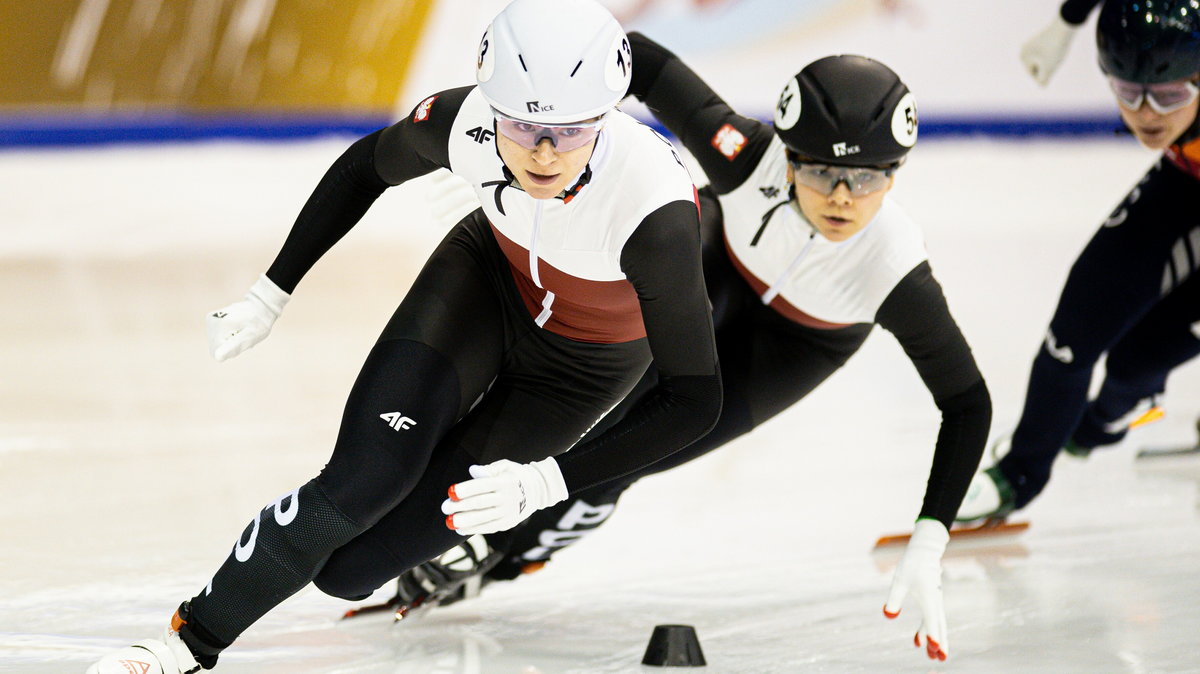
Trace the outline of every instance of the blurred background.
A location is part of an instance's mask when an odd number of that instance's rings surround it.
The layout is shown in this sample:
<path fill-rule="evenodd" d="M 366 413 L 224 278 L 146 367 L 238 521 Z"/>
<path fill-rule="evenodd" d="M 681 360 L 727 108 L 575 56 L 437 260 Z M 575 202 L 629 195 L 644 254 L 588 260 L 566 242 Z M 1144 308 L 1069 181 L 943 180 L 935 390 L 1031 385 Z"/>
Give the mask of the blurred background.
<path fill-rule="evenodd" d="M 473 82 L 473 54 L 482 31 L 506 0 L 41 0 L 0 0 L 0 146 L 53 145 L 225 137 L 286 138 L 368 131 L 393 121 L 430 92 Z M 807 62 L 832 53 L 860 53 L 880 59 L 897 70 L 918 96 L 924 136 L 956 135 L 1112 134 L 1117 118 L 1096 66 L 1090 21 L 1049 87 L 1043 90 L 1022 72 L 1016 56 L 1021 43 L 1057 12 L 1057 1 L 1013 0 L 989 5 L 951 0 L 602 0 L 629 30 L 641 30 L 680 54 L 741 112 L 768 117 L 776 89 Z M 562 30 L 571 31 L 570 16 L 563 16 Z"/>
<path fill-rule="evenodd" d="M 314 186 L 353 139 L 392 122 L 433 92 L 473 83 L 477 40 L 505 0 L 0 0 L 0 551 L 0 673 L 45 674 L 79 671 L 104 652 L 156 633 L 179 601 L 202 588 L 254 511 L 313 475 L 329 456 L 347 394 L 366 355 L 448 223 L 436 214 L 436 174 L 390 189 L 305 278 L 267 341 L 233 360 L 219 364 L 209 356 L 203 316 L 238 299 L 269 265 Z M 870 552 L 878 535 L 906 530 L 919 509 L 940 419 L 932 400 L 895 338 L 878 329 L 843 370 L 802 402 L 728 447 L 631 489 L 609 525 L 534 576 L 417 625 L 365 619 L 360 628 L 337 621 L 346 604 L 306 589 L 252 628 L 221 662 L 229 674 L 627 674 L 636 668 L 653 624 L 693 623 L 701 634 L 710 674 L 806 672 L 1200 672 L 1194 644 L 1200 625 L 1200 455 L 1139 461 L 1138 448 L 1193 446 L 1200 400 L 1200 360 L 1179 369 L 1169 381 L 1165 418 L 1084 462 L 1064 455 L 1045 494 L 1023 514 L 1033 525 L 1019 540 L 948 554 L 944 581 L 955 661 L 928 665 L 911 647 L 916 610 L 891 623 L 879 615 L 895 563 Z M 995 436 L 1011 430 L 1021 410 L 1028 373 L 1071 263 L 1095 231 L 1159 155 L 1121 134 L 1115 105 L 1097 66 L 1092 21 L 1082 28 L 1049 87 L 1036 86 L 1017 60 L 1021 45 L 1059 10 L 1056 0 L 602 0 L 624 23 L 675 50 L 742 114 L 767 119 L 784 81 L 810 61 L 834 53 L 865 53 L 894 67 L 918 98 L 921 137 L 891 192 L 923 230 L 931 263 L 993 394 Z"/>

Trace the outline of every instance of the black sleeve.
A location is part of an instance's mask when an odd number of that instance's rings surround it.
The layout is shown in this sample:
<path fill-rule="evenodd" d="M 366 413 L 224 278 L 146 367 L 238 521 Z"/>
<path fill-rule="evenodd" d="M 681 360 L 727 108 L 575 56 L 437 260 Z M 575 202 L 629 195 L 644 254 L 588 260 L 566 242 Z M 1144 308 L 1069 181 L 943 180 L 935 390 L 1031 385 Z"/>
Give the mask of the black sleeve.
<path fill-rule="evenodd" d="M 895 335 L 904 350 L 912 361 L 942 414 L 942 418 L 924 501 L 919 516 L 937 519 L 949 529 L 981 458 L 991 423 L 991 405 L 990 396 L 967 343 L 950 312 L 940 285 L 933 276 L 928 261 L 917 266 L 902 279 L 885 300 L 877 313 L 877 322 Z"/>
<path fill-rule="evenodd" d="M 651 213 L 640 225 L 622 250 L 622 268 L 638 294 L 649 344 L 660 383 L 644 397 L 618 423 L 594 439 L 588 439 L 557 458 L 567 486 L 573 492 L 632 473 L 689 445 L 712 429 L 720 413 L 722 393 L 712 324 L 701 267 L 696 205 L 690 202 L 673 202 Z"/>
<path fill-rule="evenodd" d="M 1089 14 L 1096 6 L 1100 4 L 1101 0 L 1065 0 L 1060 8 L 1060 15 L 1063 20 L 1070 24 L 1077 26 L 1085 22 Z"/>
<path fill-rule="evenodd" d="M 439 167 L 449 167 L 448 154 L 449 131 L 469 87 L 439 93 L 431 104 L 427 98 L 409 116 L 392 126 L 373 133 L 355 142 L 329 168 L 302 208 L 282 248 L 267 272 L 267 276 L 286 292 L 292 293 L 300 280 L 325 253 L 355 226 L 379 196 L 389 187 L 431 172 Z M 413 121 L 420 109 L 423 121 Z"/>
<path fill-rule="evenodd" d="M 639 33 L 629 33 L 632 52 L 633 69 L 630 93 L 642 101 L 665 127 L 679 139 L 700 164 L 717 194 L 728 193 L 743 183 L 758 164 L 773 136 L 772 127 L 759 121 L 739 115 L 708 86 L 701 78 L 669 50 Z M 747 138 L 744 147 L 731 159 L 714 145 L 714 137 L 727 123 Z"/>

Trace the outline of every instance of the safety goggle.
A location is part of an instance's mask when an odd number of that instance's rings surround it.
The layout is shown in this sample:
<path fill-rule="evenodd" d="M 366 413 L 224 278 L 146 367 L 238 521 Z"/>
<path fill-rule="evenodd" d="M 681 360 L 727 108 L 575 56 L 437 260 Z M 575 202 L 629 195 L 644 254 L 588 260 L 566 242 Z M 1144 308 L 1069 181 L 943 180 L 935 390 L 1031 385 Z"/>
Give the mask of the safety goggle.
<path fill-rule="evenodd" d="M 832 194 L 839 183 L 844 183 L 853 196 L 860 197 L 886 188 L 895 168 L 848 167 L 804 162 L 790 162 L 796 181 L 823 194 Z"/>
<path fill-rule="evenodd" d="M 561 153 L 580 148 L 595 139 L 603 126 L 605 119 L 603 115 L 594 121 L 565 124 L 537 124 L 508 117 L 497 111 L 493 110 L 498 132 L 522 147 L 531 150 L 536 149 L 542 139 L 549 139 L 556 151 Z"/>
<path fill-rule="evenodd" d="M 1148 103 L 1153 110 L 1160 114 L 1168 114 L 1184 108 L 1195 100 L 1200 93 L 1200 89 L 1194 81 L 1184 80 L 1153 84 L 1136 83 L 1109 76 L 1109 84 L 1121 105 L 1132 111 L 1140 109 L 1143 103 Z"/>

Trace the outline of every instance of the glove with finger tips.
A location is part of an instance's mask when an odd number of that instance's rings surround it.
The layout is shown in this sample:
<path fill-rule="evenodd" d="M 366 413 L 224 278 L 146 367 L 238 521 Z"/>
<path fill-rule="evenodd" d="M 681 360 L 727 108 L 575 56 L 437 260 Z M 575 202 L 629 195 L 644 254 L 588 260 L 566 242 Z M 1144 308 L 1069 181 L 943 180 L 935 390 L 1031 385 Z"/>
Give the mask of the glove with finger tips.
<path fill-rule="evenodd" d="M 291 297 L 265 275 L 261 275 L 243 299 L 218 310 L 209 313 L 206 317 L 206 324 L 210 353 L 218 361 L 224 361 L 237 355 L 261 341 L 268 335 L 275 321 Z"/>
<path fill-rule="evenodd" d="M 918 647 L 924 646 L 930 659 L 945 661 L 949 655 L 947 629 L 941 585 L 941 560 L 950 535 L 942 523 L 936 520 L 922 518 L 915 524 L 913 533 L 895 572 L 889 594 L 883 609 L 884 615 L 891 620 L 897 617 L 906 598 L 910 593 L 914 596 L 921 611 L 921 623 L 913 639 Z"/>
<path fill-rule="evenodd" d="M 534 512 L 564 500 L 568 492 L 557 462 L 551 457 L 537 462 L 522 464 L 507 460 L 501 460 L 485 465 L 474 465 L 469 468 L 472 479 L 452 485 L 449 489 L 449 498 L 442 503 L 442 512 L 447 515 L 446 525 L 464 536 L 492 533 L 509 529 L 523 521 Z"/>
<path fill-rule="evenodd" d="M 1020 58 L 1026 69 L 1039 85 L 1045 86 L 1062 62 L 1078 27 L 1065 21 L 1057 12 L 1051 22 L 1023 45 L 1020 54 Z"/>

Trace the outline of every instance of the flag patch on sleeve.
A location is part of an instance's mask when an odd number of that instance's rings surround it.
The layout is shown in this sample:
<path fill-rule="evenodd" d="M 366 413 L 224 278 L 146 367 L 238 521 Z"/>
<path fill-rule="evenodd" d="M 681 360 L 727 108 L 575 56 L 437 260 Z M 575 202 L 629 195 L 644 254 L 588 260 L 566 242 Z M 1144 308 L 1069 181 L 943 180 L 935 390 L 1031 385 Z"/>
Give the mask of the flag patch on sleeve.
<path fill-rule="evenodd" d="M 416 107 L 413 117 L 413 122 L 416 123 L 429 119 L 430 115 L 430 109 L 432 105 L 439 96 L 434 95 L 424 100 Z"/>
<path fill-rule="evenodd" d="M 746 137 L 728 122 L 719 128 L 712 138 L 711 143 L 715 149 L 731 161 L 742 151 L 747 141 Z"/>

